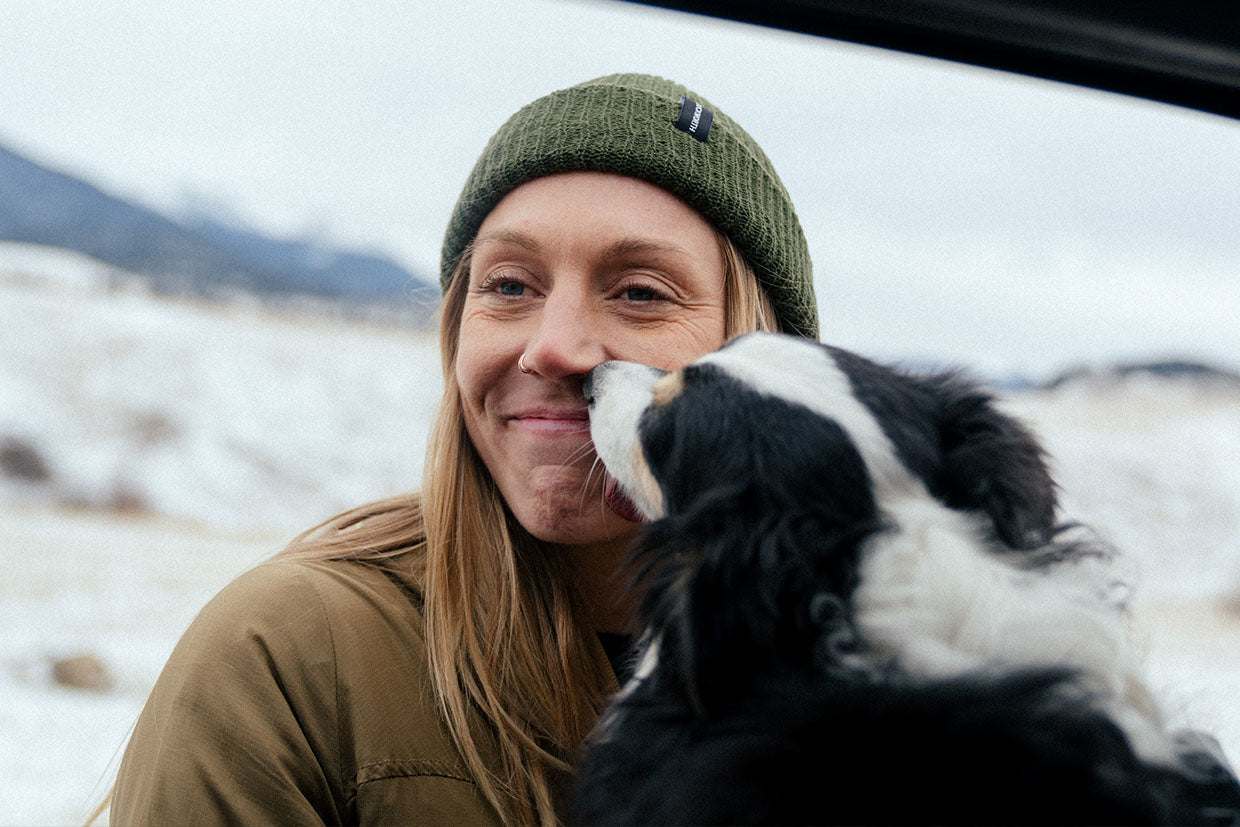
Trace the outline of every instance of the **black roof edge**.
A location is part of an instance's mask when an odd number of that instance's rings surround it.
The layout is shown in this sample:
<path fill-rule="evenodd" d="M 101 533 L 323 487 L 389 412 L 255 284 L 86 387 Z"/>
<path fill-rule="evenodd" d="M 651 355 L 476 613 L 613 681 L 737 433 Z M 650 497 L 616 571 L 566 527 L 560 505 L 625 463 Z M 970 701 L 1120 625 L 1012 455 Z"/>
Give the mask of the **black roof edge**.
<path fill-rule="evenodd" d="M 630 0 L 640 3 L 983 66 L 1156 100 L 1240 119 L 1240 1 L 1206 2 L 1159 0 L 716 0 Z"/>

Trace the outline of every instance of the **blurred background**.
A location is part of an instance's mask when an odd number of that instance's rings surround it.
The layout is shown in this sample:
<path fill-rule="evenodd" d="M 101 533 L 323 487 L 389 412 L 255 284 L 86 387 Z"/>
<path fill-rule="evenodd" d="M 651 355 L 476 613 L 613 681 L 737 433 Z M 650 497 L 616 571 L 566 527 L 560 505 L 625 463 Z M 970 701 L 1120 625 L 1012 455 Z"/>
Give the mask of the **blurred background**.
<path fill-rule="evenodd" d="M 1175 107 L 943 62 L 617 2 L 537 0 L 327 4 L 132 0 L 113 4 L 8 0 L 0 10 L 0 697 L 0 823 L 79 823 L 106 790 L 129 728 L 174 642 L 201 605 L 232 576 L 276 551 L 296 533 L 348 506 L 415 487 L 440 382 L 434 329 L 439 242 L 451 207 L 483 143 L 515 109 L 546 92 L 607 73 L 639 70 L 679 80 L 739 121 L 768 152 L 797 205 L 813 253 L 824 340 L 913 367 L 962 366 L 988 381 L 1047 439 L 1070 516 L 1090 522 L 1129 555 L 1151 658 L 1177 717 L 1220 732 L 1233 760 L 1240 751 L 1240 723 L 1229 702 L 1240 690 L 1240 324 L 1240 123 Z"/>

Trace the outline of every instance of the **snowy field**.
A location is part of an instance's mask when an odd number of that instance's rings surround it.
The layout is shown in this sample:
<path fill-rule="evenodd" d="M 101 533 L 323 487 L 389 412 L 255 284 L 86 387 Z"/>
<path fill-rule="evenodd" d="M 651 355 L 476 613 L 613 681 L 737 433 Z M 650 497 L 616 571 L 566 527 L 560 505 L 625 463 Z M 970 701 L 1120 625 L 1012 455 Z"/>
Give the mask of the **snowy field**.
<path fill-rule="evenodd" d="M 148 297 L 88 259 L 9 249 L 0 263 L 0 687 L 0 824 L 79 824 L 107 789 L 128 732 L 169 651 L 198 608 L 231 577 L 274 552 L 296 532 L 347 506 L 417 486 L 430 413 L 439 395 L 438 357 L 432 336 L 388 327 L 284 316 L 254 308 L 222 308 Z M 1010 396 L 1005 404 L 1037 428 L 1054 454 L 1067 514 L 1091 524 L 1125 551 L 1135 572 L 1137 629 L 1149 645 L 1151 669 L 1173 720 L 1217 732 L 1233 762 L 1240 754 L 1240 553 L 1240 388 L 1144 378 L 1112 382 L 1094 381 Z M 63 687 L 52 678 L 53 662 L 80 654 L 92 654 L 107 669 L 111 688 L 93 691 Z"/>

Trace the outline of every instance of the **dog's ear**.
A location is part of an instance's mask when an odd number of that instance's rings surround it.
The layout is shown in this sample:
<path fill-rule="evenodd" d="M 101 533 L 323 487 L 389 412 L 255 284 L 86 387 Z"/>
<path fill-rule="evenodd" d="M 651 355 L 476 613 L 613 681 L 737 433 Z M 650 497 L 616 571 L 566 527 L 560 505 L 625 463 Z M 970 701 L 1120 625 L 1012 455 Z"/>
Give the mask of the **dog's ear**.
<path fill-rule="evenodd" d="M 946 377 L 933 385 L 939 396 L 939 428 L 941 461 L 937 492 L 950 507 L 984 513 L 989 517 L 999 538 L 1012 549 L 1031 549 L 1048 543 L 1054 535 L 1057 503 L 1056 486 L 1049 471 L 1046 453 L 1028 427 L 998 409 L 992 396 L 959 377 Z"/>

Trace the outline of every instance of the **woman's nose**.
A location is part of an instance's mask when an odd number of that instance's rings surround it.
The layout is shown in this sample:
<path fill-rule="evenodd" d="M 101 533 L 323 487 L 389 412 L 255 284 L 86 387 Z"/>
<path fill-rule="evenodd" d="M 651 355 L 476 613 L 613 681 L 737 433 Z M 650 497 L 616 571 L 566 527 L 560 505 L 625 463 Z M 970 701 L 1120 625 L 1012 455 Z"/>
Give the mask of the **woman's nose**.
<path fill-rule="evenodd" d="M 596 365 L 608 358 L 600 322 L 587 300 L 583 297 L 552 294 L 538 313 L 537 327 L 525 346 L 524 366 L 529 371 L 550 379 L 561 379 L 568 376 L 583 375 Z"/>

